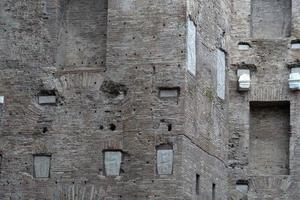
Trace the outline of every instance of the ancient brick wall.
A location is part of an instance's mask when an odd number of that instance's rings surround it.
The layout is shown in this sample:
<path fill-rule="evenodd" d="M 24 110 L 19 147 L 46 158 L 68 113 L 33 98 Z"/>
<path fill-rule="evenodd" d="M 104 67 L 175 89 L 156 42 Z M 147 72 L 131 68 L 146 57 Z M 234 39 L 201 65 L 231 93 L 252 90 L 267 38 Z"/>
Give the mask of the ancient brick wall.
<path fill-rule="evenodd" d="M 226 169 L 228 133 L 227 124 L 228 101 L 229 99 L 227 90 L 228 86 L 227 77 L 227 69 L 228 63 L 227 56 L 229 44 L 230 22 L 230 16 L 231 10 L 230 1 L 188 1 L 188 17 L 196 25 L 196 73 L 187 73 L 186 78 L 187 83 L 186 88 L 185 110 L 186 114 L 185 129 L 186 135 L 183 143 L 184 147 L 183 156 L 185 162 L 183 175 L 186 182 L 184 190 L 187 199 L 213 199 L 227 199 L 227 178 Z M 199 175 L 199 193 L 196 192 L 196 175 Z M 213 184 L 215 188 L 213 193 Z"/>
<path fill-rule="evenodd" d="M 298 175 L 298 147 L 299 143 L 298 139 L 299 133 L 299 94 L 290 90 L 288 86 L 289 75 L 292 67 L 297 65 L 299 55 L 299 51 L 291 48 L 291 42 L 299 37 L 299 5 L 298 1 L 278 1 L 272 4 L 269 1 L 247 0 L 241 1 L 233 1 L 233 9 L 230 55 L 231 68 L 229 72 L 230 100 L 229 113 L 230 131 L 229 172 L 230 194 L 232 199 L 239 199 L 243 198 L 254 199 L 299 199 L 299 193 L 296 188 L 299 188 Z M 255 121 L 260 122 L 264 122 L 258 118 L 251 119 L 251 113 L 250 104 L 254 102 L 263 103 L 276 103 L 277 107 L 263 114 L 266 126 L 269 122 L 269 131 L 281 122 L 280 129 L 276 127 L 272 133 L 276 139 L 275 129 L 278 133 L 284 126 L 286 134 L 289 134 L 288 138 L 289 146 L 284 145 L 288 152 L 288 161 L 284 162 L 289 166 L 289 173 L 277 174 L 271 175 L 272 171 L 267 172 L 261 169 L 259 174 L 254 175 L 252 169 L 253 163 L 251 157 L 251 138 L 256 138 L 260 128 L 255 130 Z M 238 92 L 237 69 L 249 69 L 251 78 L 251 86 L 249 91 Z M 280 114 L 276 118 L 273 113 L 279 108 L 282 103 L 286 101 L 290 103 L 289 115 Z M 271 140 L 267 140 L 263 154 L 268 154 L 268 158 L 260 163 L 263 167 L 270 166 L 268 160 L 277 160 L 272 158 L 274 151 L 266 146 Z M 238 191 L 238 182 L 246 182 L 249 187 L 248 193 Z M 270 20 L 276 20 L 276 24 L 267 22 L 263 27 L 253 19 L 260 16 L 264 16 L 261 22 L 264 23 Z M 269 18 L 274 10 L 279 10 L 281 14 L 276 13 L 277 17 L 284 15 L 283 21 Z M 249 46 L 248 50 L 242 50 L 239 44 L 245 44 Z M 277 144 L 276 152 L 279 152 L 283 143 Z M 289 127 L 286 127 L 283 122 L 287 120 L 290 119 Z M 273 29 L 279 22 L 282 28 Z M 259 29 L 253 30 L 254 26 Z M 291 23 L 290 28 L 287 22 Z M 291 34 L 286 34 L 288 30 Z M 263 5 L 258 8 L 257 5 Z M 269 116 L 273 115 L 274 119 Z"/>
<path fill-rule="evenodd" d="M 288 78 L 292 68 L 299 65 L 299 50 L 294 49 L 292 43 L 297 42 L 300 36 L 300 5 L 297 0 L 283 1 L 241 0 L 237 1 L 223 0 L 168 0 L 164 1 L 152 0 L 145 1 L 139 0 L 2 0 L 0 4 L 0 124 L 0 199 L 52 199 L 104 199 L 108 200 L 175 199 L 197 200 L 204 199 L 299 199 L 299 119 L 299 93 L 288 88 Z M 270 124 L 269 135 L 274 131 L 283 129 L 281 136 L 274 140 L 275 145 L 284 146 L 274 153 L 269 149 L 264 150 L 263 157 L 277 157 L 269 163 L 263 162 L 253 163 L 258 153 L 250 154 L 257 141 L 262 149 L 263 144 L 261 129 L 258 125 L 261 118 Z M 250 70 L 251 84 L 250 91 L 237 91 L 237 69 Z M 277 160 L 289 169 L 272 174 L 259 169 L 279 165 L 272 163 Z M 264 106 L 262 114 L 249 106 L 255 102 L 260 105 L 275 104 L 274 110 Z M 277 110 L 284 101 L 290 106 L 284 113 Z"/>
<path fill-rule="evenodd" d="M 1 3 L 1 56 L 0 95 L 5 97 L 2 105 L 0 151 L 1 156 L 0 199 L 73 199 L 138 199 L 194 199 L 195 179 L 196 172 L 200 175 L 199 192 L 204 198 L 227 199 L 226 183 L 226 140 L 227 136 L 226 119 L 228 97 L 221 99 L 217 96 L 217 49 L 225 55 L 229 26 L 229 1 L 194 2 L 180 1 L 87 0 L 60 0 L 52 1 L 6 0 Z M 187 71 L 187 23 L 191 18 L 197 29 L 197 73 L 192 77 Z M 219 76 L 225 82 L 225 61 L 221 55 L 222 71 Z"/>

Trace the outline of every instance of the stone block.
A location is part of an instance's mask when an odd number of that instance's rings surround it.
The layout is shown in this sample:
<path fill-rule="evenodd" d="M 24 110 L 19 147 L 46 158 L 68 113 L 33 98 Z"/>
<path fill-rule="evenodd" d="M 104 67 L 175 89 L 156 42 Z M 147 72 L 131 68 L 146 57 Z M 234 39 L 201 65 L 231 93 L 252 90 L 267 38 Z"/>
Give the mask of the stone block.
<path fill-rule="evenodd" d="M 39 96 L 38 98 L 39 104 L 42 104 L 40 105 L 45 104 L 56 104 L 56 96 Z"/>
<path fill-rule="evenodd" d="M 217 93 L 218 97 L 224 100 L 225 98 L 225 89 L 226 69 L 226 57 L 225 52 L 219 49 L 218 48 L 216 56 L 217 58 Z"/>
<path fill-rule="evenodd" d="M 189 72 L 193 75 L 196 75 L 196 32 L 196 27 L 194 23 L 190 18 L 188 21 L 188 27 L 187 44 L 187 68 Z"/>
<path fill-rule="evenodd" d="M 240 43 L 242 44 L 238 44 L 238 49 L 242 51 L 246 51 L 250 49 L 250 45 L 245 43 Z"/>
<path fill-rule="evenodd" d="M 300 49 L 300 42 L 298 43 L 291 44 L 291 49 Z"/>
<path fill-rule="evenodd" d="M 295 50 L 299 50 L 300 48 L 300 39 L 295 39 L 297 40 L 292 40 L 291 43 L 291 47 L 290 45 L 291 49 Z"/>
<path fill-rule="evenodd" d="M 172 98 L 176 97 L 175 98 L 179 96 L 179 89 L 177 88 L 163 88 L 161 89 L 160 89 L 159 93 L 159 97 L 162 98 Z"/>
<path fill-rule="evenodd" d="M 50 166 L 51 156 L 43 155 L 35 155 L 34 158 L 34 177 L 39 178 L 49 178 L 50 176 Z"/>
<path fill-rule="evenodd" d="M 157 171 L 159 175 L 168 175 L 172 174 L 173 168 L 173 150 L 171 149 L 158 149 L 157 152 Z"/>
<path fill-rule="evenodd" d="M 106 176 L 119 176 L 121 167 L 122 155 L 121 151 L 106 151 L 104 154 L 104 162 L 105 172 Z"/>
<path fill-rule="evenodd" d="M 249 185 L 248 180 L 238 180 L 236 183 L 236 190 L 240 192 L 246 194 L 244 193 L 248 193 L 249 187 Z"/>
<path fill-rule="evenodd" d="M 291 73 L 300 73 L 300 67 L 294 67 L 292 68 L 291 69 Z"/>

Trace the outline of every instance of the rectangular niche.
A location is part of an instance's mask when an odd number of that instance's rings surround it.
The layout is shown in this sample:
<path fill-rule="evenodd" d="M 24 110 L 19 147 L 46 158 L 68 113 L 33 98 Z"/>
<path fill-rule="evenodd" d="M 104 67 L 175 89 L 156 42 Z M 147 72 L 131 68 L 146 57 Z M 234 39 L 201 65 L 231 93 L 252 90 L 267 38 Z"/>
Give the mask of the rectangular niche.
<path fill-rule="evenodd" d="M 180 92 L 180 88 L 179 87 L 175 87 L 173 88 L 159 88 L 159 97 L 162 98 L 175 98 L 179 97 Z"/>
<path fill-rule="evenodd" d="M 290 103 L 284 101 L 282 102 L 250 102 L 250 150 L 249 161 L 250 173 L 253 175 L 263 175 L 267 176 L 274 175 L 289 175 L 289 149 L 290 127 Z"/>
<path fill-rule="evenodd" d="M 161 145 L 157 147 L 157 173 L 160 175 L 171 175 L 173 171 L 173 149 L 171 145 Z"/>
<path fill-rule="evenodd" d="M 289 37 L 291 34 L 291 13 L 292 13 L 291 9 L 292 7 L 291 0 L 252 0 L 251 3 L 251 29 L 252 37 L 256 38 L 267 39 L 272 39 L 276 38 Z"/>
<path fill-rule="evenodd" d="M 104 159 L 105 175 L 108 176 L 119 176 L 120 174 L 121 165 L 122 159 L 122 152 L 120 151 L 104 151 Z"/>
<path fill-rule="evenodd" d="M 34 177 L 37 178 L 49 178 L 50 176 L 50 166 L 51 156 L 49 155 L 34 155 Z"/>
<path fill-rule="evenodd" d="M 107 31 L 108 31 L 108 0 L 60 0 L 56 2 L 63 2 L 60 9 L 61 9 L 63 14 L 60 14 L 61 18 L 58 20 L 62 22 L 60 28 L 61 32 L 58 43 L 60 44 L 57 57 L 57 62 L 65 67 L 95 67 L 103 69 L 105 68 L 106 56 Z M 127 4 L 120 0 L 119 4 Z M 117 3 L 112 3 L 112 6 Z"/>

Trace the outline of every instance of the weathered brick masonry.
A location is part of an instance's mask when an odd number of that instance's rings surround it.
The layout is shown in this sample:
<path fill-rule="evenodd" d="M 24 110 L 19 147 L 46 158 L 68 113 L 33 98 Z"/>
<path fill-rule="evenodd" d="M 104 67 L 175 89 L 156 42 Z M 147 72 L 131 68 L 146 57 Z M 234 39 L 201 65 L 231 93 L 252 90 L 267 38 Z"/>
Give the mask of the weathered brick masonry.
<path fill-rule="evenodd" d="M 286 199 L 300 199 L 299 136 L 300 132 L 299 93 L 288 89 L 288 78 L 291 69 L 299 64 L 300 55 L 299 50 L 291 48 L 291 42 L 300 38 L 300 4 L 297 0 L 287 1 L 279 0 L 275 3 L 269 0 L 82 0 L 1 0 L 0 5 L 0 195 L 0 200 L 165 200 Z M 237 92 L 237 69 L 250 69 L 251 87 L 249 91 Z M 250 48 L 243 51 L 239 50 L 239 43 Z"/>

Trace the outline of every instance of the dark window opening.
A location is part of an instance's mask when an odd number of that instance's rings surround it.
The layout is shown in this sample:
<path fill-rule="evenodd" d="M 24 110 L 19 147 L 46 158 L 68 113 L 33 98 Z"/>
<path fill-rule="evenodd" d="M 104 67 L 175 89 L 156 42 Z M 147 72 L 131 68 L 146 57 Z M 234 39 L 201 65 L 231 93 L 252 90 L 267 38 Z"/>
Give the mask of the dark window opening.
<path fill-rule="evenodd" d="M 196 174 L 196 185 L 195 183 L 196 187 L 196 194 L 199 195 L 200 193 L 200 175 L 198 174 Z"/>
<path fill-rule="evenodd" d="M 216 185 L 214 182 L 212 185 L 212 200 L 215 200 L 216 198 Z"/>
<path fill-rule="evenodd" d="M 168 124 L 168 131 L 172 131 L 172 124 Z"/>

